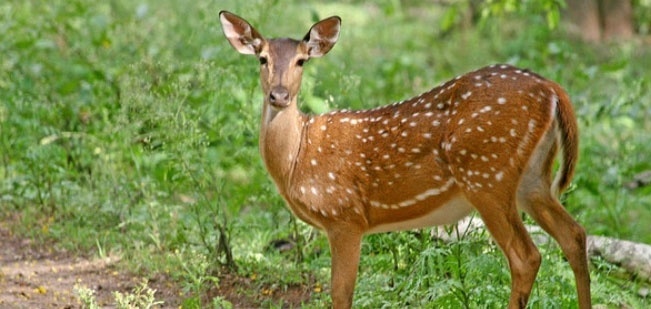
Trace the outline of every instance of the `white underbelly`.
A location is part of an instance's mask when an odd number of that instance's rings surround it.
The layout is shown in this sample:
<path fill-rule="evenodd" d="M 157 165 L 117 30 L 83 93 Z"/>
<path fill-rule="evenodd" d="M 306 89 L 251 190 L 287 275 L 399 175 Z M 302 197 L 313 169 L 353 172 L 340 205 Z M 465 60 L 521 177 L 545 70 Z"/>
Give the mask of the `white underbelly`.
<path fill-rule="evenodd" d="M 422 216 L 408 220 L 383 224 L 374 226 L 365 233 L 368 234 L 405 230 L 436 226 L 456 223 L 461 219 L 465 217 L 472 212 L 473 208 L 471 204 L 461 195 L 457 195 L 438 208 Z"/>

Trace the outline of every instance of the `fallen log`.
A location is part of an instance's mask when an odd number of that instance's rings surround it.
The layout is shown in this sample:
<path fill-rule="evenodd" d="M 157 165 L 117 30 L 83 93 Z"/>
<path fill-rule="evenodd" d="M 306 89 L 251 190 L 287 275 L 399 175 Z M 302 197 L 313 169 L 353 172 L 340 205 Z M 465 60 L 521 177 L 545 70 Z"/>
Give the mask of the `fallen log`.
<path fill-rule="evenodd" d="M 624 188 L 625 187 L 632 190 L 647 186 L 651 184 L 651 171 L 645 171 L 635 175 L 632 180 L 624 184 Z"/>
<path fill-rule="evenodd" d="M 588 256 L 597 257 L 601 257 L 606 261 L 622 268 L 630 274 L 645 281 L 651 282 L 651 245 L 602 236 L 597 236 L 589 235 L 587 238 L 587 244 Z M 432 229 L 431 236 L 446 242 L 450 242 L 458 240 L 471 233 L 484 228 L 483 222 L 478 217 L 468 217 L 455 225 L 449 226 L 443 226 Z M 526 226 L 533 240 L 537 244 L 541 244 L 553 241 L 539 226 Z"/>
<path fill-rule="evenodd" d="M 588 236 L 588 254 L 591 256 L 600 256 L 610 263 L 617 265 L 623 268 L 628 272 L 644 280 L 651 282 L 651 247 L 650 245 L 602 236 Z"/>

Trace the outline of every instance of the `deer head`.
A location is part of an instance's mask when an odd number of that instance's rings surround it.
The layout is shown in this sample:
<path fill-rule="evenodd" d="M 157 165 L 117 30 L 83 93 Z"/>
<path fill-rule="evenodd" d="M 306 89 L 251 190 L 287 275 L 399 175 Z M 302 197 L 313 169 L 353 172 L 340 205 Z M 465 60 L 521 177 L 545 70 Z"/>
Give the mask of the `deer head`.
<path fill-rule="evenodd" d="M 321 57 L 330 51 L 339 38 L 341 19 L 335 15 L 315 23 L 301 41 L 285 38 L 267 40 L 245 20 L 232 13 L 221 11 L 220 19 L 224 33 L 231 45 L 241 54 L 254 55 L 258 57 L 260 64 L 260 77 L 265 103 L 276 109 L 283 109 L 296 104 L 302 78 L 303 66 L 309 59 Z"/>

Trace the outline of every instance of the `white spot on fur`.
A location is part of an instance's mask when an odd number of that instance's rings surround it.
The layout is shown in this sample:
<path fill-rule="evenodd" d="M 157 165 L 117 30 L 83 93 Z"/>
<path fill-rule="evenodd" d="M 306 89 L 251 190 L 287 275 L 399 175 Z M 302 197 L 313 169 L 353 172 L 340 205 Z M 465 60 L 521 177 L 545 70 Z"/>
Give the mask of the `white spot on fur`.
<path fill-rule="evenodd" d="M 492 107 L 488 105 L 486 106 L 485 106 L 481 109 L 479 111 L 480 113 L 484 113 L 488 112 L 492 110 Z"/>
<path fill-rule="evenodd" d="M 467 92 L 461 95 L 462 99 L 466 100 L 467 99 L 471 96 L 472 92 L 470 91 Z"/>

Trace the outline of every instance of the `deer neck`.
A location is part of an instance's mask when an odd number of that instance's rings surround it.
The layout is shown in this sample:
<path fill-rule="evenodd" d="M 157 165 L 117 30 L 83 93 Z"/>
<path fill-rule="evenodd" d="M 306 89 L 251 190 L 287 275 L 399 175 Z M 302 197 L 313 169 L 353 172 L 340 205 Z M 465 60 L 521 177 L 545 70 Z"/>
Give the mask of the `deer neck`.
<path fill-rule="evenodd" d="M 262 122 L 259 143 L 260 152 L 267 169 L 281 192 L 285 193 L 289 183 L 295 162 L 299 152 L 304 125 L 306 116 L 298 110 L 296 102 L 292 102 L 288 107 L 278 110 L 272 107 L 269 103 L 265 102 L 262 115 Z"/>

